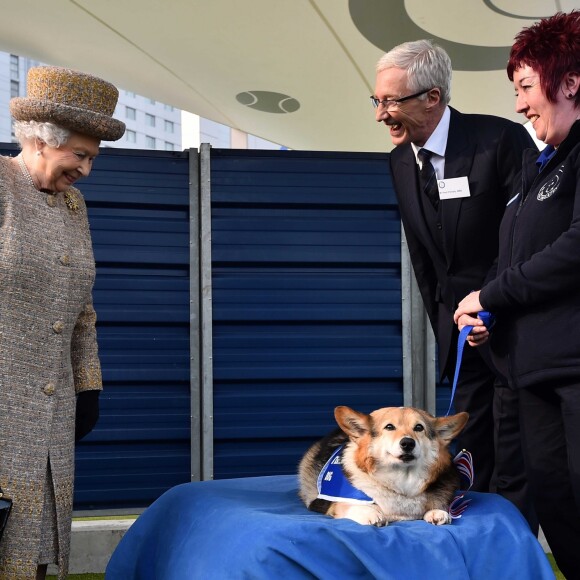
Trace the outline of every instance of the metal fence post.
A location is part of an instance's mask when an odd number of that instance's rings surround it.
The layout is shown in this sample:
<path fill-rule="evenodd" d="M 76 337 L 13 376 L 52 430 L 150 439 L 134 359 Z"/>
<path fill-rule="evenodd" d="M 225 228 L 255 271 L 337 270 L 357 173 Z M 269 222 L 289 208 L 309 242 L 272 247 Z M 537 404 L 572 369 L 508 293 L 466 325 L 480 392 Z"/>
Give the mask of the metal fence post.
<path fill-rule="evenodd" d="M 213 425 L 213 359 L 212 346 L 213 342 L 212 325 L 212 263 L 211 240 L 211 171 L 210 162 L 211 146 L 203 142 L 200 147 L 200 259 L 201 339 L 200 347 L 201 365 L 201 449 L 202 453 L 201 466 L 201 480 L 208 480 L 213 479 L 214 470 Z"/>
<path fill-rule="evenodd" d="M 403 228 L 401 228 L 401 271 L 403 354 L 403 379 L 404 405 L 421 408 L 433 414 L 436 412 L 435 349 L 435 339 L 413 271 Z"/>

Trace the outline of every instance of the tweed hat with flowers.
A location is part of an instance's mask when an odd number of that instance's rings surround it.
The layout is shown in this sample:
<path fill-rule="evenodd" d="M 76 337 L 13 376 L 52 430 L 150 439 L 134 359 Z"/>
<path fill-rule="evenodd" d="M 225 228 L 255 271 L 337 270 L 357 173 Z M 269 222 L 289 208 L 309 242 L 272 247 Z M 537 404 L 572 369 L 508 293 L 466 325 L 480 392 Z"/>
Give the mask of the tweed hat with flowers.
<path fill-rule="evenodd" d="M 112 117 L 117 103 L 119 93 L 114 85 L 95 76 L 65 68 L 50 66 L 33 67 L 28 71 L 27 86 L 27 96 L 13 98 L 10 102 L 10 111 L 15 120 L 49 122 L 67 129 L 102 140 L 113 141 L 120 139 L 125 131 L 125 124 Z"/>

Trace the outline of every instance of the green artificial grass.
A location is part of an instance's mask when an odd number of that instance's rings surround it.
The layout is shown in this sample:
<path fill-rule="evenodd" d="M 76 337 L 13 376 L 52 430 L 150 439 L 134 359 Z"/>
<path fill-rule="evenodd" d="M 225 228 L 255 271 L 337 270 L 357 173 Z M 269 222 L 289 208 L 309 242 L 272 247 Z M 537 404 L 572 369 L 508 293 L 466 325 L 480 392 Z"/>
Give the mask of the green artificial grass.
<path fill-rule="evenodd" d="M 547 555 L 554 572 L 556 577 L 556 580 L 566 580 L 565 576 L 561 573 L 555 562 L 553 555 L 549 552 Z"/>
<path fill-rule="evenodd" d="M 68 575 L 67 578 L 69 580 L 104 580 L 105 574 L 90 573 L 88 574 L 76 574 Z M 56 580 L 57 577 L 48 575 L 46 580 Z"/>

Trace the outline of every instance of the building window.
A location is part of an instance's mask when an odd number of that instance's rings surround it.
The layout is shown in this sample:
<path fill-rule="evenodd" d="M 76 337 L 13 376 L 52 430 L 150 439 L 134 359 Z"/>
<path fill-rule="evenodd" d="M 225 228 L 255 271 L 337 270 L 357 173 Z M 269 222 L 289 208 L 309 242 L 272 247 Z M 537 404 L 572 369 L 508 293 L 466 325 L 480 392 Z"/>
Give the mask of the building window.
<path fill-rule="evenodd" d="M 174 124 L 172 121 L 166 120 L 165 121 L 165 131 L 169 133 L 174 133 Z"/>
<path fill-rule="evenodd" d="M 166 104 L 164 106 L 165 111 L 173 112 L 174 111 L 174 107 L 170 105 Z"/>
<path fill-rule="evenodd" d="M 130 143 L 136 143 L 136 132 L 132 130 L 126 130 L 125 135 L 126 141 Z"/>
<path fill-rule="evenodd" d="M 165 141 L 165 150 L 170 151 L 174 151 L 175 149 L 175 147 L 173 143 Z"/>
<path fill-rule="evenodd" d="M 125 116 L 127 119 L 134 120 L 136 119 L 136 109 L 131 107 L 126 106 L 125 109 Z"/>
<path fill-rule="evenodd" d="M 153 105 L 157 104 L 155 103 L 157 102 L 153 99 L 148 99 L 149 103 Z"/>
<path fill-rule="evenodd" d="M 156 121 L 155 116 L 150 114 L 146 114 L 145 116 L 146 124 L 147 126 L 154 127 L 156 126 Z"/>
<path fill-rule="evenodd" d="M 19 59 L 17 55 L 10 54 L 10 78 L 14 80 L 18 80 L 19 78 Z"/>
<path fill-rule="evenodd" d="M 146 136 L 146 142 L 147 148 L 154 149 L 156 148 L 156 141 L 154 137 L 150 136 Z"/>
<path fill-rule="evenodd" d="M 136 97 L 136 93 L 135 93 L 131 91 L 125 91 L 125 95 L 129 96 L 130 97 L 134 97 L 132 98 Z"/>
<path fill-rule="evenodd" d="M 11 80 L 10 87 L 10 94 L 11 98 L 18 97 L 19 95 L 20 85 L 19 81 Z"/>

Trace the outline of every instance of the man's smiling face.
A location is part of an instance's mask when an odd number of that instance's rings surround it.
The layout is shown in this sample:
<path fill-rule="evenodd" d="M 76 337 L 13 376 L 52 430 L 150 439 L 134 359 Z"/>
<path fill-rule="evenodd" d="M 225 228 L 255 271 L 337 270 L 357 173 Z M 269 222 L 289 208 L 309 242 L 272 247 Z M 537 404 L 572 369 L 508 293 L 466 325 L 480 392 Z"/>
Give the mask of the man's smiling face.
<path fill-rule="evenodd" d="M 412 142 L 419 146 L 423 146 L 434 129 L 431 125 L 431 117 L 428 113 L 428 95 L 410 99 L 387 109 L 381 104 L 376 110 L 376 121 L 385 123 L 388 127 L 393 144 L 397 146 L 405 143 Z M 409 90 L 408 85 L 407 72 L 399 68 L 388 68 L 377 73 L 374 96 L 380 100 L 399 99 L 418 91 Z M 428 90 L 431 87 L 423 87 Z"/>

